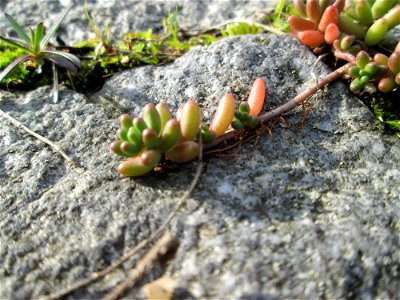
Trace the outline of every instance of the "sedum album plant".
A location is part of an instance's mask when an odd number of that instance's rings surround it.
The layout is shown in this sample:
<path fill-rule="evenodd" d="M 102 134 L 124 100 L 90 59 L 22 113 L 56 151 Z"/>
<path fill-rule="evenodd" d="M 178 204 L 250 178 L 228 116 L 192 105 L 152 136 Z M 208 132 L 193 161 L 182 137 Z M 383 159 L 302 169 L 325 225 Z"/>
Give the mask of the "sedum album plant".
<path fill-rule="evenodd" d="M 364 91 L 371 94 L 378 90 L 385 93 L 392 91 L 400 87 L 400 41 L 395 47 L 395 40 L 391 40 L 389 31 L 400 23 L 400 0 L 311 0 L 294 0 L 293 3 L 298 15 L 292 15 L 288 18 L 291 34 L 297 37 L 304 45 L 317 49 L 326 45 L 331 47 L 332 51 L 336 58 L 350 62 L 345 77 L 351 80 L 350 87 L 351 91 L 358 94 Z M 380 44 L 385 44 L 379 49 Z"/>
<path fill-rule="evenodd" d="M 237 109 L 234 94 L 226 93 L 220 100 L 210 126 L 202 125 L 202 116 L 200 107 L 195 100 L 189 100 L 177 111 L 175 119 L 166 104 L 162 102 L 156 105 L 148 104 L 143 108 L 142 116 L 135 118 L 128 114 L 123 114 L 120 118 L 120 127 L 117 132 L 118 139 L 110 144 L 111 151 L 120 156 L 127 158 L 120 163 L 118 171 L 121 175 L 133 177 L 142 176 L 153 170 L 159 163 L 163 157 L 167 160 L 178 163 L 182 163 L 198 158 L 201 147 L 200 143 L 208 146 L 215 142 L 216 138 L 222 137 L 230 126 L 235 131 L 242 131 L 245 127 L 254 128 L 258 126 L 259 122 L 258 116 L 262 109 L 265 97 L 265 81 L 259 77 L 254 83 L 247 101 L 242 101 Z"/>

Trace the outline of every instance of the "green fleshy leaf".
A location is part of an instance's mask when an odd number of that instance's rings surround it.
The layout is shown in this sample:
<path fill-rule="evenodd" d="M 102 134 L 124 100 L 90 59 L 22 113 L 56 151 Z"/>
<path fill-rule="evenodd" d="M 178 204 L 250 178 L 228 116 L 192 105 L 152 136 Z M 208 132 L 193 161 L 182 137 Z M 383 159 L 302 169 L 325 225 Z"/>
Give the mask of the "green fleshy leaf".
<path fill-rule="evenodd" d="M 36 28 L 35 37 L 34 41 L 33 46 L 35 52 L 39 52 L 41 50 L 40 47 L 40 43 L 43 37 L 44 33 L 44 26 L 42 22 L 38 24 Z"/>

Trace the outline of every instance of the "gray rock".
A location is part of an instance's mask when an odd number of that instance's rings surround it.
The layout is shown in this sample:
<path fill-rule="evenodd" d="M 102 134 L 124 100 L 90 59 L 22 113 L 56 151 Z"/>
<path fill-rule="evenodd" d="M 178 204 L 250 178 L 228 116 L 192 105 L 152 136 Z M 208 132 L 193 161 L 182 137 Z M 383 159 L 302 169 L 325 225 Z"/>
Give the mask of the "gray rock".
<path fill-rule="evenodd" d="M 157 265 L 126 297 L 131 298 L 143 297 L 139 286 L 163 275 L 170 276 L 193 297 L 213 299 L 350 298 L 364 299 L 383 298 L 398 299 L 400 263 L 399 240 L 400 146 L 396 138 L 386 133 L 367 108 L 340 82 L 335 82 L 311 100 L 312 106 L 304 123 L 302 109 L 284 117 L 291 127 L 275 125 L 270 136 L 262 131 L 238 150 L 240 155 L 224 158 L 206 156 L 205 170 L 195 191 L 169 227 L 180 241 L 178 252 L 166 270 Z M 170 163 L 161 171 L 139 179 L 122 178 L 114 171 L 119 159 L 108 151 L 108 145 L 114 139 L 118 116 L 127 110 L 137 115 L 145 103 L 164 100 L 174 109 L 189 98 L 197 99 L 204 111 L 204 121 L 209 121 L 219 98 L 227 91 L 233 92 L 238 100 L 245 99 L 255 77 L 264 77 L 268 90 L 266 109 L 282 104 L 315 82 L 316 78 L 330 71 L 321 63 L 307 49 L 288 36 L 256 35 L 225 39 L 208 47 L 196 48 L 169 65 L 143 67 L 120 73 L 109 80 L 100 92 L 89 98 L 71 91 L 63 90 L 58 104 L 53 104 L 48 87 L 25 93 L 1 93 L 0 108 L 35 130 L 56 142 L 84 167 L 83 171 L 70 166 L 47 146 L 11 125 L 6 119 L 0 118 L 0 270 L 1 298 L 20 299 L 37 297 L 66 286 L 105 267 L 152 232 L 167 216 L 189 185 L 196 169 L 196 161 L 179 166 Z M 72 299 L 97 299 L 126 276 L 125 272 L 135 265 L 130 262 L 106 279 L 74 293 Z"/>
<path fill-rule="evenodd" d="M 94 16 L 101 30 L 109 23 L 110 39 L 115 41 L 121 39 L 124 34 L 130 31 L 144 31 L 151 27 L 156 32 L 163 32 L 162 20 L 168 17 L 168 12 L 174 12 L 178 7 L 180 28 L 188 30 L 208 29 L 212 26 L 218 25 L 229 20 L 239 18 L 246 18 L 256 21 L 265 17 L 263 10 L 271 10 L 277 2 L 276 0 L 263 1 L 255 0 L 240 1 L 236 0 L 223 1 L 217 0 L 204 0 L 200 1 L 194 0 L 166 1 L 144 0 L 140 1 L 134 0 L 123 1 L 111 0 L 104 1 L 103 0 L 88 1 L 89 12 Z M 64 10 L 73 2 L 72 0 L 54 1 L 13 1 L 5 0 L 1 5 L 2 9 L 14 17 L 23 26 L 35 26 L 39 22 L 44 21 L 46 26 L 51 26 L 59 17 Z M 84 10 L 84 1 L 75 1 L 76 5 L 70 11 L 60 29 L 59 36 L 67 45 L 72 45 L 94 37 L 94 33 L 90 26 Z M 11 35 L 15 35 L 2 13 L 0 19 L 0 35 L 4 32 Z"/>

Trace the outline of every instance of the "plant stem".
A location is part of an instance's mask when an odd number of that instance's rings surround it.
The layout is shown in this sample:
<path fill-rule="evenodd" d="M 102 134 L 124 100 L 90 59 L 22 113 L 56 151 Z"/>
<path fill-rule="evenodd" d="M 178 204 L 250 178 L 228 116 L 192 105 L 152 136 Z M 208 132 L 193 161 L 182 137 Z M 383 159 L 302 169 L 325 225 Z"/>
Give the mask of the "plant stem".
<path fill-rule="evenodd" d="M 351 63 L 355 62 L 355 56 L 347 52 L 345 52 L 341 50 L 336 49 L 334 52 L 334 56 L 339 59 L 341 59 L 347 61 Z"/>
<path fill-rule="evenodd" d="M 65 158 L 65 160 L 73 165 L 78 168 L 82 168 L 81 166 L 72 159 L 63 151 L 61 147 L 48 139 L 40 135 L 27 127 L 17 120 L 6 113 L 2 110 L 0 108 L 0 115 L 5 118 L 7 119 L 18 128 L 19 128 L 27 132 L 38 139 L 47 144 L 51 147 L 57 152 Z"/>
<path fill-rule="evenodd" d="M 102 300 L 114 300 L 118 299 L 128 290 L 134 287 L 135 283 L 142 277 L 149 268 L 155 262 L 164 256 L 169 252 L 177 248 L 178 242 L 170 233 L 165 233 L 144 256 L 138 261 L 137 265 L 130 273 L 127 279 L 122 282 L 118 285 L 109 293 L 102 298 Z"/>
<path fill-rule="evenodd" d="M 321 79 L 314 85 L 310 87 L 303 92 L 299 94 L 294 98 L 288 102 L 271 111 L 265 113 L 259 116 L 259 119 L 262 123 L 279 116 L 287 112 L 300 105 L 308 99 L 320 89 L 321 89 L 326 85 L 340 77 L 344 75 L 347 71 L 349 64 L 346 64 L 338 69 L 328 74 L 328 75 Z"/>
<path fill-rule="evenodd" d="M 259 119 L 262 124 L 276 117 L 280 116 L 289 111 L 302 104 L 320 89 L 331 82 L 339 78 L 345 74 L 350 63 L 349 63 L 330 73 L 321 79 L 314 85 L 310 87 L 304 91 L 288 102 L 280 106 L 275 109 L 265 113 L 259 116 Z M 235 138 L 239 136 L 239 132 L 233 130 L 226 133 L 218 138 L 212 143 L 203 146 L 206 150 L 214 147 L 225 141 Z"/>

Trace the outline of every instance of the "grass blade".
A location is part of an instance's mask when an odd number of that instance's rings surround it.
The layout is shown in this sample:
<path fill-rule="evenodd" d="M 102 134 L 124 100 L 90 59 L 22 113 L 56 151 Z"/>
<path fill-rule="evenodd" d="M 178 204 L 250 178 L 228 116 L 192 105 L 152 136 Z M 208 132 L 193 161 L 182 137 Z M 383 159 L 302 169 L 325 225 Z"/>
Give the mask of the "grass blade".
<path fill-rule="evenodd" d="M 96 36 L 98 40 L 102 41 L 103 40 L 102 37 L 103 36 L 99 29 L 98 25 L 95 21 L 94 18 L 91 17 L 87 4 L 87 1 L 85 0 L 84 4 L 84 8 L 86 16 L 87 16 L 89 23 L 89 25 L 93 31 L 94 31 Z"/>
<path fill-rule="evenodd" d="M 32 49 L 33 50 L 34 50 L 34 46 L 35 40 L 36 39 L 35 36 L 36 35 L 32 28 L 29 28 L 30 36 L 30 45 Z"/>
<path fill-rule="evenodd" d="M 65 17 L 70 10 L 75 4 L 71 4 L 66 10 L 58 20 L 51 28 L 45 36 L 41 41 L 40 46 L 41 49 L 45 48 L 49 42 L 50 38 L 52 38 L 55 34 L 59 28 Z"/>
<path fill-rule="evenodd" d="M 15 68 L 21 63 L 27 60 L 31 59 L 31 55 L 29 53 L 18 58 L 11 63 L 4 69 L 3 70 L 0 74 L 0 82 Z"/>
<path fill-rule="evenodd" d="M 34 45 L 33 44 L 35 53 L 36 52 L 38 52 L 42 49 L 40 49 L 40 44 L 44 34 L 44 27 L 43 22 L 42 22 L 38 24 L 36 28 L 35 38 Z"/>
<path fill-rule="evenodd" d="M 30 46 L 24 43 L 22 40 L 14 38 L 6 38 L 2 36 L 0 36 L 0 40 L 1 40 L 13 46 L 24 50 L 32 54 L 34 53 L 30 48 Z"/>
<path fill-rule="evenodd" d="M 16 21 L 13 17 L 6 13 L 4 13 L 5 16 L 16 32 L 20 38 L 24 40 L 29 46 L 30 43 L 30 39 L 23 29 L 22 28 Z"/>

